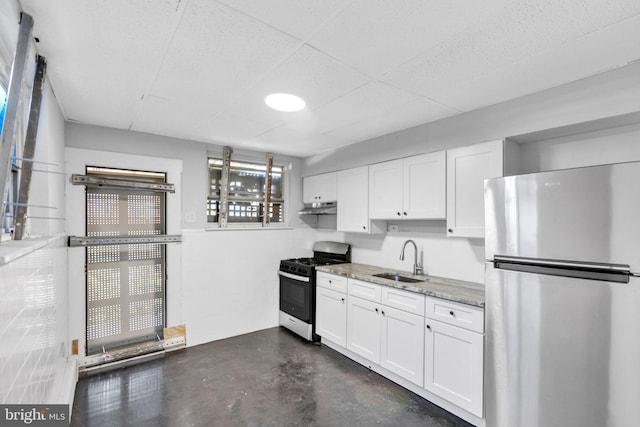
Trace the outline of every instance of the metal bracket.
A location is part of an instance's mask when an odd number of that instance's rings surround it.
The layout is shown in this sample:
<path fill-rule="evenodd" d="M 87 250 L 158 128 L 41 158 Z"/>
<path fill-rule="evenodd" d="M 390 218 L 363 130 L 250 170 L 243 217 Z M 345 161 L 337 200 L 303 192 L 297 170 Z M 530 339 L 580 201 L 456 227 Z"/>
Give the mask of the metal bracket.
<path fill-rule="evenodd" d="M 46 73 L 46 61 L 44 57 L 38 55 L 36 61 L 36 69 L 32 91 L 30 111 L 25 142 L 23 149 L 23 156 L 27 159 L 33 160 L 35 153 L 35 149 L 37 140 L 38 126 Z M 14 240 L 22 240 L 26 231 L 27 213 L 27 209 L 32 176 L 33 166 L 32 162 L 27 161 L 22 167 L 20 178 L 18 200 L 16 212 Z"/>
<path fill-rule="evenodd" d="M 167 183 L 156 183 L 137 181 L 98 177 L 78 174 L 73 174 L 71 178 L 71 183 L 74 185 L 82 185 L 92 187 L 110 187 L 161 192 L 175 193 L 175 185 Z"/>
<path fill-rule="evenodd" d="M 219 224 L 219 228 L 223 228 L 227 227 L 228 216 L 229 190 L 229 179 L 231 156 L 233 151 L 231 147 L 225 146 L 223 149 L 223 160 L 220 190 Z"/>
<path fill-rule="evenodd" d="M 271 195 L 272 177 L 273 157 L 273 153 L 266 153 L 266 175 L 264 193 L 263 218 L 263 226 L 267 226 L 270 222 L 270 215 Z"/>
<path fill-rule="evenodd" d="M 128 236 L 116 237 L 70 236 L 68 238 L 68 247 L 75 247 L 100 246 L 109 245 L 132 244 L 148 244 L 153 243 L 160 244 L 177 243 L 182 242 L 181 235 L 146 235 L 142 236 Z"/>

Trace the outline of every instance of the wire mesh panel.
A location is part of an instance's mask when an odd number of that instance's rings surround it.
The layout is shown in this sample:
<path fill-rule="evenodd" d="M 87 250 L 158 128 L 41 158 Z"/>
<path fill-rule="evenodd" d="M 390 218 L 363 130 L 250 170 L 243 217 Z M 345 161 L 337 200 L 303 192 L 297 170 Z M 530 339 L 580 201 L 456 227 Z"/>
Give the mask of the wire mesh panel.
<path fill-rule="evenodd" d="M 161 337 L 165 321 L 165 246 L 159 243 L 93 246 L 87 247 L 86 257 L 87 269 L 87 353 L 92 354 Z M 86 206 L 87 236 L 98 237 L 140 236 L 165 234 L 165 193 L 135 189 L 87 187 Z M 165 182 L 164 174 L 118 171 L 88 168 L 87 173 L 102 177 L 137 180 L 145 182 Z"/>

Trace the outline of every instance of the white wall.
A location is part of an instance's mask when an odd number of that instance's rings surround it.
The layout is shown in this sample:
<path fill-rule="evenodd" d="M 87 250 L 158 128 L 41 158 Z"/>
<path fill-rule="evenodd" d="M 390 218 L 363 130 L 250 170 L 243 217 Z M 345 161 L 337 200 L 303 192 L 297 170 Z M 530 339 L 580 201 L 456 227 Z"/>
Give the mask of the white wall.
<path fill-rule="evenodd" d="M 391 159 L 467 145 L 483 141 L 531 133 L 640 111 L 640 62 L 542 92 L 377 138 L 340 149 L 304 158 L 303 176 L 367 165 Z M 336 225 L 327 220 L 321 220 L 318 235 L 319 240 L 333 238 L 351 243 L 353 261 L 407 271 L 411 270 L 411 261 L 398 261 L 402 243 L 407 239 L 414 239 L 424 254 L 425 271 L 429 274 L 480 283 L 484 282 L 483 239 L 446 238 L 444 221 L 433 221 L 417 223 L 398 223 L 400 231 L 377 236 L 365 236 L 353 233 L 337 233 L 329 229 Z M 633 124 L 598 131 L 522 144 L 520 152 L 521 173 L 627 161 L 640 160 L 640 124 Z"/>
<path fill-rule="evenodd" d="M 315 233 L 302 228 L 284 230 L 218 230 L 212 231 L 184 230 L 183 255 L 183 294 L 184 320 L 187 326 L 187 339 L 189 346 L 272 327 L 278 326 L 279 296 L 279 281 L 277 273 L 279 261 L 283 259 L 311 255 Z"/>
<path fill-rule="evenodd" d="M 27 234 L 34 236 L 45 236 L 65 233 L 65 221 L 64 190 L 65 186 L 64 163 L 64 150 L 65 130 L 64 119 L 50 86 L 47 80 L 44 90 L 35 151 L 35 158 L 40 159 L 44 163 L 35 163 L 33 169 L 30 196 L 30 204 L 38 206 L 46 206 L 47 208 L 32 207 L 28 208 Z"/>

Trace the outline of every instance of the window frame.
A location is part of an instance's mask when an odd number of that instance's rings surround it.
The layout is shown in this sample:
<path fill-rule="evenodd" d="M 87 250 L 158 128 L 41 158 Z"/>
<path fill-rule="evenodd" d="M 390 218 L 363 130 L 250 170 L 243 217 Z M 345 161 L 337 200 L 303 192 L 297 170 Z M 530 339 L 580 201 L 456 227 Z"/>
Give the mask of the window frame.
<path fill-rule="evenodd" d="M 209 221 L 209 202 L 211 199 L 211 180 L 209 164 L 211 160 L 223 161 L 224 157 L 222 150 L 218 151 L 207 151 L 206 166 L 207 185 L 206 188 L 206 220 L 207 230 L 252 229 L 256 230 L 261 229 L 268 229 L 289 228 L 290 181 L 289 177 L 291 169 L 290 162 L 276 155 L 273 155 L 273 166 L 281 168 L 282 178 L 281 190 L 282 194 L 282 222 L 271 222 L 264 224 L 262 220 L 256 221 L 232 221 L 228 215 L 226 227 L 221 226 L 219 215 L 217 221 Z M 238 163 L 246 163 L 264 166 L 266 167 L 267 163 L 266 152 L 264 156 L 231 153 L 231 162 Z M 264 197 L 260 199 L 260 204 L 264 206 Z M 230 202 L 233 201 L 230 197 Z"/>

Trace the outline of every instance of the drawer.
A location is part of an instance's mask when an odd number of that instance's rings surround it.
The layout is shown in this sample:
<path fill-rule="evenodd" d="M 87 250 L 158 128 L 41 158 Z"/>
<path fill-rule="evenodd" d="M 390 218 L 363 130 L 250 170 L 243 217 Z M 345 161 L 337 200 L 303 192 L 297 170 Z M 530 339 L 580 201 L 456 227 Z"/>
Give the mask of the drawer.
<path fill-rule="evenodd" d="M 343 276 L 340 276 L 318 271 L 316 274 L 316 285 L 325 288 L 333 290 L 347 294 L 347 278 Z"/>
<path fill-rule="evenodd" d="M 375 302 L 380 303 L 381 301 L 381 286 L 376 284 L 355 279 L 350 278 L 348 281 L 348 294 L 364 299 Z"/>
<path fill-rule="evenodd" d="M 425 316 L 425 295 L 390 287 L 382 287 L 381 300 L 382 304 L 421 316 Z"/>
<path fill-rule="evenodd" d="M 472 331 L 484 333 L 484 310 L 481 308 L 432 297 L 426 297 L 426 317 L 445 323 L 463 328 Z"/>

